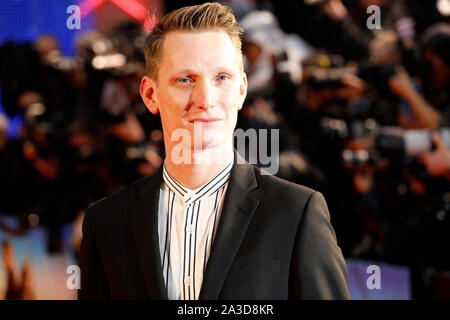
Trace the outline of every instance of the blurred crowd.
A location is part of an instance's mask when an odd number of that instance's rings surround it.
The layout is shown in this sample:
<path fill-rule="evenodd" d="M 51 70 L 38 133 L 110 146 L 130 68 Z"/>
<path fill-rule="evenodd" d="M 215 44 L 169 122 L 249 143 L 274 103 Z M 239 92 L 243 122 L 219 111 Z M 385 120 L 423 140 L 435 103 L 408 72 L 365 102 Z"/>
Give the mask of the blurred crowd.
<path fill-rule="evenodd" d="M 450 236 L 450 18 L 433 1 L 383 0 L 303 0 L 267 1 L 221 1 L 232 7 L 244 30 L 243 41 L 244 62 L 249 84 L 248 96 L 238 120 L 238 129 L 280 129 L 279 177 L 320 190 L 327 200 L 340 246 L 346 258 L 364 259 L 408 266 L 411 272 L 413 298 L 450 298 L 450 257 L 447 253 Z M 80 221 L 88 204 L 112 193 L 135 180 L 153 174 L 165 158 L 160 119 L 147 111 L 139 96 L 140 79 L 146 73 L 143 48 L 146 32 L 140 25 L 132 22 L 120 26 L 109 35 L 92 32 L 78 38 L 76 57 L 62 57 L 57 40 L 51 35 L 43 35 L 32 44 L 4 43 L 0 48 L 0 76 L 1 96 L 4 113 L 0 115 L 0 213 L 15 216 L 21 221 L 21 231 L 31 227 L 31 214 L 48 230 L 48 254 L 61 251 L 61 225 Z M 368 28 L 367 19 L 372 15 L 365 10 L 372 4 L 380 8 L 380 28 Z M 166 1 L 166 9 L 171 10 L 194 1 Z M 19 129 L 13 132 L 7 122 L 14 117 L 22 119 Z M 79 239 L 74 242 L 74 253 L 78 251 Z M 3 251 L 10 252 L 5 243 Z M 4 232 L 11 232 L 0 224 Z"/>

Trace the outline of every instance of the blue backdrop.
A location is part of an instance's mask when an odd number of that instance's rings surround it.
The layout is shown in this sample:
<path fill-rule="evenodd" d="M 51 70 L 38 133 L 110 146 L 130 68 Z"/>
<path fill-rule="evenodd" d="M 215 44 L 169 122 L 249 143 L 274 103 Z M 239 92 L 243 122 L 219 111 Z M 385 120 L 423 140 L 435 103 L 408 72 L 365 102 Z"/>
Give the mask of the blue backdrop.
<path fill-rule="evenodd" d="M 66 21 L 70 14 L 66 13 L 67 9 L 70 5 L 78 5 L 83 1 L 79 0 L 1 0 L 0 5 L 0 45 L 6 41 L 11 40 L 20 43 L 32 42 L 39 36 L 43 34 L 50 34 L 56 37 L 59 41 L 64 55 L 74 55 L 74 38 L 78 33 L 87 31 L 95 28 L 95 17 L 93 11 L 81 20 L 81 29 L 77 29 L 69 30 L 66 25 Z"/>
<path fill-rule="evenodd" d="M 67 12 L 67 8 L 71 5 L 79 5 L 83 0 L 0 0 L 0 45 L 7 41 L 13 41 L 17 43 L 30 43 L 43 34 L 49 34 L 54 36 L 59 42 L 63 55 L 68 56 L 75 56 L 75 37 L 80 34 L 96 28 L 95 15 L 93 11 L 82 19 L 80 29 L 68 29 L 66 23 L 67 19 L 71 16 Z M 16 139 L 20 126 L 23 121 L 23 116 L 19 114 L 9 118 L 9 125 L 7 134 L 10 139 Z M 0 99 L 0 113 L 5 114 Z M 1 83 L 0 85 L 0 95 L 1 93 Z"/>

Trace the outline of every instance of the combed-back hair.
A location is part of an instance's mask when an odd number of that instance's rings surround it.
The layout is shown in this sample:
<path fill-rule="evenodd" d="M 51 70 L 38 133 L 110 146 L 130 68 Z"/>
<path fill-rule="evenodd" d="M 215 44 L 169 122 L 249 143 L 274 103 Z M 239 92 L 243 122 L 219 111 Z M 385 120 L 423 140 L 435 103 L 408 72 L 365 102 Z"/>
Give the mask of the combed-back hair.
<path fill-rule="evenodd" d="M 236 49 L 241 54 L 241 36 L 243 32 L 234 15 L 231 9 L 218 3 L 203 3 L 205 4 L 184 7 L 171 12 L 164 16 L 154 27 L 147 37 L 144 47 L 147 72 L 150 77 L 156 79 L 161 61 L 161 56 L 163 45 L 165 35 L 173 31 L 185 31 L 192 32 L 218 29 L 227 33 Z"/>

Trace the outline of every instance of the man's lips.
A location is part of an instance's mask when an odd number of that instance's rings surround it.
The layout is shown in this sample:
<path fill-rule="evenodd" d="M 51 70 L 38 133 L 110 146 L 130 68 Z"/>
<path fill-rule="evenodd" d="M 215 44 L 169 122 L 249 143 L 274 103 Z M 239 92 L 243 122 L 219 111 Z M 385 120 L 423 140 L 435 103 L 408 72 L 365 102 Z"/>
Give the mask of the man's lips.
<path fill-rule="evenodd" d="M 205 123 L 218 121 L 222 120 L 219 118 L 196 118 L 188 121 L 192 123 L 195 122 L 200 122 Z"/>

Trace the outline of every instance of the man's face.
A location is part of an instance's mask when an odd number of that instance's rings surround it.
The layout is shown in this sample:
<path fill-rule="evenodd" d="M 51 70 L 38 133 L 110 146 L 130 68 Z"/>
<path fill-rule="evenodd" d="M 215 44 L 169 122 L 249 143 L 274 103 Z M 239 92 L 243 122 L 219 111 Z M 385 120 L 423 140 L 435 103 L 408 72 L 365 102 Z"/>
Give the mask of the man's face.
<path fill-rule="evenodd" d="M 160 112 L 166 145 L 173 146 L 180 142 L 171 135 L 178 129 L 183 129 L 190 134 L 191 142 L 189 147 L 194 148 L 194 125 L 198 134 L 198 128 L 202 129 L 201 149 L 217 147 L 231 141 L 237 119 L 237 113 L 241 108 L 247 92 L 247 83 L 245 75 L 241 69 L 241 55 L 234 46 L 229 36 L 224 31 L 207 31 L 191 32 L 177 31 L 168 33 L 165 37 L 162 52 L 162 56 L 157 80 L 146 77 L 141 81 L 141 95 L 149 110 L 153 113 Z"/>

